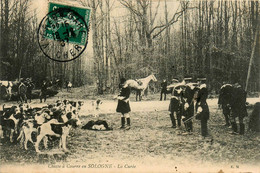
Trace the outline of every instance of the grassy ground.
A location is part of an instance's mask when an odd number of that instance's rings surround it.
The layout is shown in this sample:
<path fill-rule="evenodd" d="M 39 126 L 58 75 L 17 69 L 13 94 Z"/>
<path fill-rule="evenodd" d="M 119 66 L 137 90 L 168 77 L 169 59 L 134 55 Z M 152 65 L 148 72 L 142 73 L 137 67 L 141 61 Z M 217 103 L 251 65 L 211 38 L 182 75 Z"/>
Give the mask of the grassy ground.
<path fill-rule="evenodd" d="M 194 132 L 191 136 L 182 134 L 184 127 L 179 130 L 171 128 L 170 118 L 167 110 L 135 111 L 131 112 L 132 128 L 129 130 L 116 129 L 120 126 L 120 115 L 116 113 L 105 113 L 100 115 L 99 119 L 104 119 L 115 129 L 112 131 L 91 131 L 78 128 L 72 130 L 66 144 L 71 152 L 64 157 L 58 157 L 50 158 L 43 156 L 39 156 L 35 153 L 33 145 L 29 144 L 29 150 L 26 151 L 17 144 L 11 144 L 6 141 L 2 141 L 0 164 L 6 166 L 11 164 L 21 166 L 29 164 L 35 164 L 46 167 L 51 164 L 56 165 L 74 165 L 76 164 L 98 167 L 102 164 L 112 164 L 112 168 L 103 170 L 108 171 L 129 171 L 138 172 L 137 170 L 144 168 L 143 171 L 149 172 L 154 171 L 159 168 L 161 172 L 182 172 L 193 171 L 195 167 L 200 168 L 207 172 L 211 169 L 214 173 L 221 169 L 230 172 L 239 172 L 244 171 L 251 172 L 251 168 L 259 168 L 260 158 L 259 152 L 260 142 L 260 135 L 253 132 L 247 131 L 245 135 L 234 135 L 228 134 L 231 130 L 223 126 L 224 120 L 221 111 L 217 111 L 217 104 L 210 104 L 210 110 L 211 114 L 208 126 L 210 137 L 205 140 L 200 137 L 200 125 L 199 121 L 194 120 Z M 68 93 L 60 93 L 53 99 L 49 99 L 50 102 L 58 98 L 70 98 Z M 96 120 L 91 116 L 82 116 L 83 125 L 90 120 Z M 150 96 L 145 100 L 158 100 L 159 94 Z M 149 106 L 153 103 L 158 104 L 156 101 L 144 101 L 142 104 Z M 57 141 L 50 144 L 50 149 L 58 147 Z M 117 168 L 127 164 L 136 168 Z M 89 95 L 82 99 L 96 99 L 97 97 Z M 108 95 L 104 97 L 109 100 L 113 95 Z M 84 169 L 89 172 L 97 169 Z M 244 122 L 248 123 L 248 117 L 246 117 Z M 78 91 L 78 94 L 84 95 L 82 92 Z M 134 103 L 134 107 L 140 103 Z M 248 110 L 250 115 L 252 110 Z M 166 100 L 165 104 L 170 103 Z"/>

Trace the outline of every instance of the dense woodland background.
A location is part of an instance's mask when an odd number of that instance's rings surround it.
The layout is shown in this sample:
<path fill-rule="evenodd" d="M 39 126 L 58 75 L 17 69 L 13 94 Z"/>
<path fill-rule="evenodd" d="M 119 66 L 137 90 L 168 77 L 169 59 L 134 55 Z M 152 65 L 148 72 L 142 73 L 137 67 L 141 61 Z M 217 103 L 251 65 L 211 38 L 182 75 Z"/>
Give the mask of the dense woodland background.
<path fill-rule="evenodd" d="M 155 84 L 155 89 L 159 89 L 160 81 L 164 79 L 170 80 L 175 77 L 181 79 L 188 74 L 194 78 L 204 75 L 208 78 L 209 91 L 217 92 L 223 81 L 232 83 L 239 82 L 245 87 L 251 55 L 253 60 L 251 66 L 248 91 L 254 92 L 260 90 L 260 36 L 259 31 L 260 25 L 259 12 L 259 1 L 225 1 L 221 0 L 207 1 L 176 1 L 172 3 L 168 0 L 155 1 L 149 0 L 78 0 L 79 4 L 92 8 L 90 29 L 93 53 L 86 52 L 80 57 L 74 61 L 66 63 L 55 62 L 46 58 L 40 50 L 37 41 L 37 31 L 40 20 L 37 16 L 36 11 L 30 8 L 31 0 L 1 0 L 0 31 L 0 44 L 1 48 L 0 55 L 1 80 L 13 80 L 31 76 L 37 87 L 45 77 L 50 80 L 60 79 L 64 86 L 66 81 L 71 81 L 75 87 L 85 85 L 95 85 L 99 94 L 105 92 L 114 92 L 118 85 L 120 76 L 133 79 L 145 77 L 152 73 L 156 76 L 159 82 Z M 113 16 L 119 7 L 125 14 L 120 17 Z M 172 4 L 177 5 L 172 8 Z"/>

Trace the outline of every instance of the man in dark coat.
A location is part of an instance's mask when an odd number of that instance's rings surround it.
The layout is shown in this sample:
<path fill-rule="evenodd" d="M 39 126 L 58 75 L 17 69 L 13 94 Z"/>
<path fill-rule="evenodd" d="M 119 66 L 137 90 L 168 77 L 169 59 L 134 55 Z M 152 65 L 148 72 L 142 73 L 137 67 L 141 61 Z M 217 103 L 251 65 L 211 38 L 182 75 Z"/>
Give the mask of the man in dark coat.
<path fill-rule="evenodd" d="M 194 95 L 196 91 L 198 88 L 196 83 L 187 83 L 192 80 L 191 78 L 187 78 L 183 80 L 186 82 L 187 82 L 186 85 L 183 95 L 185 101 L 184 106 L 184 111 L 183 115 L 185 118 L 183 120 L 184 123 L 187 131 L 190 133 L 193 131 L 193 127 L 192 118 L 194 115 Z"/>
<path fill-rule="evenodd" d="M 207 125 L 207 121 L 209 120 L 209 109 L 206 99 L 207 101 L 208 94 L 208 90 L 205 83 L 206 79 L 207 78 L 197 78 L 199 85 L 199 89 L 200 90 L 196 91 L 194 98 L 195 98 L 195 108 L 196 114 L 195 118 L 201 121 L 201 134 L 204 138 L 205 137 L 208 135 Z"/>
<path fill-rule="evenodd" d="M 46 102 L 47 92 L 48 85 L 46 80 L 43 80 L 43 82 L 41 86 L 40 101 L 42 104 L 42 98 L 44 98 L 44 102 Z"/>
<path fill-rule="evenodd" d="M 32 90 L 33 90 L 35 86 L 30 78 L 27 78 L 25 84 L 27 87 L 27 97 L 30 101 L 31 103 L 32 94 Z"/>
<path fill-rule="evenodd" d="M 20 83 L 18 87 L 18 94 L 19 98 L 22 103 L 24 102 L 27 103 L 27 87 L 25 83 L 26 83 L 26 80 L 22 78 L 20 79 Z"/>
<path fill-rule="evenodd" d="M 237 134 L 238 132 L 238 130 L 236 122 L 236 118 L 238 118 L 239 122 L 240 129 L 239 134 L 242 135 L 244 134 L 245 130 L 245 126 L 243 122 L 244 117 L 248 116 L 247 115 L 246 102 L 246 98 L 247 94 L 245 90 L 237 83 L 233 85 L 235 86 L 234 87 L 232 92 L 231 107 L 231 117 L 230 119 L 233 132 L 233 134 Z"/>
<path fill-rule="evenodd" d="M 224 84 L 220 89 L 219 97 L 218 102 L 219 107 L 221 107 L 223 111 L 223 113 L 225 120 L 225 126 L 229 126 L 228 127 L 231 125 L 230 122 L 230 117 L 231 109 L 230 105 L 232 93 L 233 87 L 231 84 Z"/>
<path fill-rule="evenodd" d="M 166 100 L 167 88 L 167 82 L 165 78 L 161 84 L 161 90 L 160 97 L 160 101 L 162 101 L 162 96 L 164 93 L 164 100 Z"/>
<path fill-rule="evenodd" d="M 121 78 L 120 81 L 119 87 L 120 89 L 120 93 L 117 98 L 118 98 L 118 104 L 116 110 L 116 112 L 120 112 L 122 114 L 121 117 L 121 129 L 130 129 L 130 117 L 129 112 L 131 111 L 129 103 L 130 91 L 130 87 L 125 84 L 126 80 L 125 78 Z M 127 122 L 127 127 L 125 127 L 125 118 Z"/>
<path fill-rule="evenodd" d="M 184 103 L 183 96 L 183 85 L 176 85 L 173 89 L 171 98 L 169 106 L 170 116 L 172 124 L 172 128 L 176 128 L 176 119 L 177 117 L 177 121 L 178 129 L 181 125 L 181 117 L 183 114 L 183 101 Z"/>

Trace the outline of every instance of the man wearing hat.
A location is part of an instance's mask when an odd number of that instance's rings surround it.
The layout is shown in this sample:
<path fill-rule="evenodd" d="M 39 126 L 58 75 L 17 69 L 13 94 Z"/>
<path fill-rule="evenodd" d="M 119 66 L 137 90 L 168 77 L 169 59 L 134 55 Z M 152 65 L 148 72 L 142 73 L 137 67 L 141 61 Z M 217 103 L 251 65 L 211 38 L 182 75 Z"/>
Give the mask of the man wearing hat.
<path fill-rule="evenodd" d="M 245 126 L 243 122 L 244 116 L 245 118 L 248 114 L 247 115 L 246 103 L 246 99 L 247 95 L 246 91 L 242 88 L 240 84 L 236 83 L 235 82 L 231 97 L 231 115 L 230 119 L 233 132 L 233 134 L 237 134 L 238 132 L 238 130 L 236 122 L 236 118 L 238 118 L 239 122 L 239 127 L 240 125 L 239 131 L 240 129 L 239 134 L 242 135 L 243 135 L 245 131 Z"/>
<path fill-rule="evenodd" d="M 166 100 L 167 88 L 167 82 L 165 78 L 161 84 L 161 90 L 160 97 L 160 101 L 162 101 L 162 96 L 164 93 L 164 100 Z"/>
<path fill-rule="evenodd" d="M 171 80 L 171 84 L 168 86 L 167 87 L 166 91 L 167 89 L 167 93 L 172 93 L 173 92 L 173 88 L 177 85 L 176 84 L 180 83 L 179 82 L 178 78 L 174 78 Z"/>
<path fill-rule="evenodd" d="M 116 109 L 116 113 L 117 112 L 121 113 L 121 129 L 130 129 L 130 117 L 129 112 L 131 111 L 129 102 L 130 92 L 131 92 L 130 88 L 126 83 L 126 79 L 121 77 L 119 86 L 120 92 L 120 93 L 117 98 L 118 98 L 118 104 Z M 125 120 L 127 120 L 127 127 L 125 127 Z"/>
<path fill-rule="evenodd" d="M 192 133 L 193 129 L 192 117 L 194 116 L 194 95 L 197 89 L 197 84 L 193 83 L 190 82 L 192 82 L 192 78 L 188 76 L 184 78 L 185 85 L 186 85 L 185 89 L 183 93 L 183 97 L 185 101 L 184 103 L 183 101 L 183 109 L 184 107 L 183 116 L 184 116 L 183 121 L 187 132 L 190 134 Z"/>
<path fill-rule="evenodd" d="M 222 108 L 222 110 L 225 120 L 225 125 L 223 125 L 229 127 L 231 125 L 230 120 L 231 107 L 230 106 L 232 93 L 233 87 L 231 84 L 223 83 L 223 84 L 220 89 L 218 101 L 219 108 Z"/>
<path fill-rule="evenodd" d="M 42 103 L 42 99 L 44 99 L 44 102 L 46 102 L 47 94 L 47 89 L 48 87 L 47 80 L 44 79 L 42 85 L 41 86 L 40 99 L 40 103 Z"/>
<path fill-rule="evenodd" d="M 173 128 L 176 128 L 176 120 L 177 118 L 177 123 L 179 129 L 181 125 L 181 117 L 183 114 L 183 101 L 184 103 L 183 94 L 183 88 L 185 85 L 178 83 L 180 84 L 176 84 L 171 94 L 171 98 L 169 106 L 170 116 Z"/>
<path fill-rule="evenodd" d="M 204 78 L 197 78 L 198 86 L 199 84 L 198 90 L 195 94 L 195 111 L 196 116 L 195 118 L 201 121 L 201 133 L 202 137 L 206 137 L 208 134 L 207 126 L 207 122 L 209 119 L 209 109 L 206 99 L 207 101 L 208 94 L 208 90 L 206 86 L 206 78 L 202 77 Z"/>
<path fill-rule="evenodd" d="M 27 97 L 30 101 L 31 103 L 32 93 L 33 88 L 34 90 L 35 85 L 33 83 L 31 78 L 27 78 L 25 84 L 27 87 Z"/>

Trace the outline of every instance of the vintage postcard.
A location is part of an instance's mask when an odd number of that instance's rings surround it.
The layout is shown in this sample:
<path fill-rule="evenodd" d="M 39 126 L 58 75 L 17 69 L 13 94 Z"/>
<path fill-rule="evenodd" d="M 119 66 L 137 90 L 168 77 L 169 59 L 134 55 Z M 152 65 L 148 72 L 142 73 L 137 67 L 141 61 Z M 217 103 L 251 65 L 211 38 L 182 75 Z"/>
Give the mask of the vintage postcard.
<path fill-rule="evenodd" d="M 95 172 L 120 172 L 205 173 L 229 173 L 260 172 L 260 96 L 260 5 L 258 0 L 102 0 L 1 0 L 0 7 L 0 144 L 0 173 Z"/>

